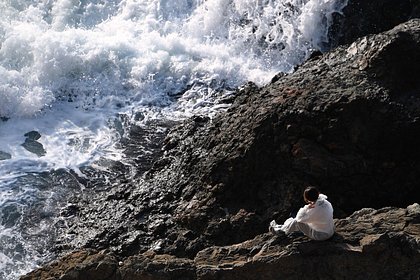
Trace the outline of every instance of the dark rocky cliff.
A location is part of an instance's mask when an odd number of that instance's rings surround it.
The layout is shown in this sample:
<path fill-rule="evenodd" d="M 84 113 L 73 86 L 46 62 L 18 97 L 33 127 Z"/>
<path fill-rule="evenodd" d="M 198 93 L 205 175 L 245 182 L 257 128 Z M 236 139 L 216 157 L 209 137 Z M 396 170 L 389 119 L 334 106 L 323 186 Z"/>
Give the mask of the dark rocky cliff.
<path fill-rule="evenodd" d="M 107 193 L 98 193 L 64 211 L 69 227 L 58 249 L 83 247 L 101 251 L 80 251 L 68 256 L 64 260 L 28 275 L 23 279 L 45 279 L 49 277 L 67 279 L 278 279 L 308 279 L 299 268 L 310 259 L 308 270 L 321 279 L 330 278 L 356 279 L 366 275 L 370 279 L 415 279 L 419 277 L 420 233 L 419 202 L 420 150 L 417 146 L 420 133 L 420 20 L 411 20 L 383 33 L 360 38 L 351 44 L 338 47 L 330 52 L 312 58 L 289 75 L 280 74 L 262 89 L 250 84 L 238 92 L 231 108 L 212 120 L 198 116 L 173 128 L 163 143 L 162 155 L 144 177 L 134 182 L 123 182 Z M 296 207 L 302 205 L 301 191 L 308 184 L 316 185 L 330 198 L 335 210 L 337 233 L 332 240 L 318 243 L 299 237 L 276 238 L 266 234 L 269 221 L 275 217 L 279 223 Z M 407 18 L 417 13 L 418 1 L 401 1 L 411 5 Z M 366 209 L 352 213 L 366 207 L 380 210 Z"/>
<path fill-rule="evenodd" d="M 390 29 L 401 23 L 402 23 L 411 19 L 420 17 L 420 0 L 402 0 L 398 1 L 390 0 L 372 0 L 368 1 L 358 0 L 347 0 L 347 5 L 343 10 L 341 14 L 338 13 L 334 14 L 334 23 L 330 31 L 330 33 L 332 40 L 332 45 L 339 45 L 352 43 L 357 38 L 371 34 L 376 34 Z"/>

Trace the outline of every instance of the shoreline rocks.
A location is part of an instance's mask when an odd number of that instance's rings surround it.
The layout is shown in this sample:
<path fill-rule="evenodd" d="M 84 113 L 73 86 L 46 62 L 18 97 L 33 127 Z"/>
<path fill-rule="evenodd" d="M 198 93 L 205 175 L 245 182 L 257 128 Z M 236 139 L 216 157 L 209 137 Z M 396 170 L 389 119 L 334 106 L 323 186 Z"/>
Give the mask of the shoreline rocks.
<path fill-rule="evenodd" d="M 213 246 L 200 251 L 194 259 L 180 258 L 170 255 L 160 254 L 150 251 L 121 260 L 111 254 L 89 250 L 75 252 L 48 266 L 35 271 L 20 279 L 25 280 L 58 278 L 72 280 L 92 279 L 123 280 L 147 279 L 151 280 L 172 279 L 208 280 L 213 279 L 312 279 L 357 279 L 361 277 L 372 279 L 417 279 L 420 274 L 420 205 L 414 204 L 405 209 L 389 207 L 376 210 L 368 208 L 359 210 L 347 218 L 336 221 L 336 234 L 329 240 L 320 242 L 311 240 L 302 236 L 274 236 L 268 233 L 262 234 L 242 243 L 226 246 Z"/>
<path fill-rule="evenodd" d="M 360 38 L 351 44 L 338 47 L 327 54 L 315 56 L 288 75 L 280 74 L 274 78 L 272 83 L 262 88 L 249 84 L 238 92 L 232 106 L 224 113 L 213 119 L 197 116 L 173 128 L 164 141 L 160 156 L 146 173 L 132 181 L 122 181 L 105 192 L 97 192 L 80 198 L 71 216 L 65 217 L 68 227 L 62 233 L 56 249 L 61 253 L 65 249 L 87 249 L 69 255 L 62 261 L 33 272 L 22 279 L 41 279 L 52 277 L 67 279 L 226 279 L 308 279 L 317 276 L 351 279 L 368 276 L 372 279 L 414 279 L 419 276 L 419 207 L 417 203 L 420 178 L 420 151 L 417 143 L 420 136 L 420 80 L 416 78 L 420 70 L 420 19 L 414 19 L 401 24 L 389 31 Z M 302 189 L 308 184 L 316 185 L 328 196 L 335 209 L 337 232 L 333 239 L 319 244 L 301 237 L 274 238 L 266 233 L 269 221 L 275 218 L 279 223 L 304 202 L 301 198 Z M 304 274 L 303 266 L 314 274 Z"/>
<path fill-rule="evenodd" d="M 379 208 L 389 206 L 404 207 L 415 202 L 420 174 L 420 151 L 417 147 L 417 141 L 420 137 L 420 109 L 419 82 L 411 78 L 411 71 L 420 72 L 420 20 L 412 20 L 384 33 L 361 38 L 351 45 L 342 47 L 307 62 L 292 73 L 261 89 L 251 85 L 239 92 L 233 105 L 227 112 L 212 120 L 202 117 L 196 117 L 172 129 L 164 142 L 162 154 L 143 178 L 137 181 L 118 184 L 107 193 L 95 193 L 80 205 L 78 212 L 72 217 L 66 218 L 72 238 L 57 241 L 67 247 L 80 248 L 109 249 L 121 256 L 128 256 L 154 248 L 159 253 L 171 254 L 180 257 L 194 258 L 196 253 L 207 247 L 215 245 L 221 246 L 242 242 L 266 231 L 269 221 L 273 219 L 284 220 L 292 210 L 302 205 L 301 196 L 302 190 L 307 184 L 318 185 L 334 205 L 335 217 L 342 218 L 361 208 L 370 207 Z M 401 57 L 400 47 L 408 59 Z"/>

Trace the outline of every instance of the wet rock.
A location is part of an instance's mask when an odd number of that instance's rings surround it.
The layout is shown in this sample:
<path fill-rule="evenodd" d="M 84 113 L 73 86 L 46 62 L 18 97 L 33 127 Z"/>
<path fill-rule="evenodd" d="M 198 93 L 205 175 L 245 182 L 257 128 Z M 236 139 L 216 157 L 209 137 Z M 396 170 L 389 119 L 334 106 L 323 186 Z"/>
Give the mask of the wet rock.
<path fill-rule="evenodd" d="M 45 156 L 46 152 L 43 146 L 40 142 L 32 140 L 28 138 L 27 138 L 23 144 L 22 145 L 26 150 L 37 155 L 39 157 Z"/>
<path fill-rule="evenodd" d="M 43 157 L 46 153 L 46 152 L 43 146 L 40 142 L 36 141 L 41 138 L 41 134 L 36 131 L 32 131 L 27 133 L 24 136 L 26 137 L 25 141 L 22 145 L 26 150 L 37 155 L 39 157 Z"/>
<path fill-rule="evenodd" d="M 10 159 L 12 158 L 10 154 L 2 151 L 0 151 L 0 161 L 3 160 Z"/>
<path fill-rule="evenodd" d="M 68 217 L 73 216 L 77 214 L 79 210 L 79 206 L 75 204 L 71 204 L 71 203 L 67 205 L 60 210 L 60 216 L 64 217 Z"/>
<path fill-rule="evenodd" d="M 174 125 L 173 121 L 165 123 L 161 121 L 149 121 L 144 125 L 131 125 L 131 127 L 127 129 L 126 135 L 121 139 L 121 143 L 124 147 L 124 154 L 132 161 L 134 165 L 138 166 L 138 176 L 150 168 L 153 162 L 160 154 L 160 147 L 162 142 L 168 131 L 168 129 Z M 135 119 L 143 120 L 142 113 L 136 113 Z"/>
<path fill-rule="evenodd" d="M 35 140 L 39 140 L 41 138 L 41 134 L 39 132 L 35 131 L 31 131 L 23 135 L 27 138 L 27 139 L 37 141 Z"/>
<path fill-rule="evenodd" d="M 24 277 L 23 280 L 38 279 L 51 277 L 63 279 L 117 279 L 124 280 L 148 279 L 152 280 L 171 279 L 228 279 L 335 279 L 357 279 L 362 275 L 371 279 L 417 279 L 420 275 L 420 215 L 420 211 L 412 211 L 420 207 L 417 203 L 406 208 L 361 209 L 343 220 L 336 220 L 336 234 L 329 240 L 320 242 L 310 240 L 305 237 L 284 236 L 280 237 L 265 233 L 245 242 L 228 246 L 213 246 L 200 251 L 193 260 L 169 255 L 157 254 L 151 251 L 130 257 L 120 262 L 118 268 L 114 257 L 91 251 L 83 251 L 74 253 L 57 262 Z"/>

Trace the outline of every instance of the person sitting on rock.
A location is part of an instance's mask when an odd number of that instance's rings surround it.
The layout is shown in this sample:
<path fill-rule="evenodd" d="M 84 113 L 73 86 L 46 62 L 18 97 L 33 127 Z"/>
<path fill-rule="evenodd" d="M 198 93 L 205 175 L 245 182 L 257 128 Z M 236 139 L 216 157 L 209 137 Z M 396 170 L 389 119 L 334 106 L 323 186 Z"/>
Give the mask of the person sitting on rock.
<path fill-rule="evenodd" d="M 279 225 L 273 220 L 270 224 L 269 231 L 274 234 L 281 234 L 283 233 L 288 234 L 294 232 L 299 231 L 308 237 L 314 240 L 328 240 L 334 233 L 333 208 L 330 202 L 329 202 L 324 194 L 320 194 L 318 190 L 314 187 L 311 186 L 306 188 L 303 194 L 304 200 L 307 204 L 299 210 L 295 218 L 293 217 L 286 220 L 283 225 Z"/>

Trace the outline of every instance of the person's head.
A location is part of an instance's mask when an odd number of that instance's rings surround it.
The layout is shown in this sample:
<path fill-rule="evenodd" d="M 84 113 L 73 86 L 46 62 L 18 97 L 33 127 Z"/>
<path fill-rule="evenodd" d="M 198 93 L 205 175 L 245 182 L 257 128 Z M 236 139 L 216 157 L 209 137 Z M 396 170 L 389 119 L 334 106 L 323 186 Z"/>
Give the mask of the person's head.
<path fill-rule="evenodd" d="M 305 202 L 308 203 L 314 203 L 318 199 L 319 193 L 318 189 L 312 186 L 308 186 L 304 191 L 303 196 Z"/>

